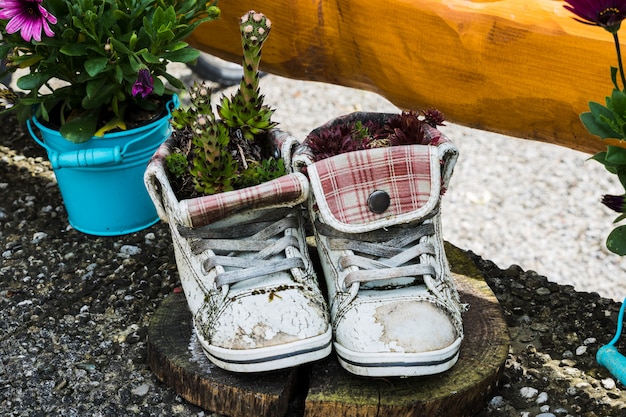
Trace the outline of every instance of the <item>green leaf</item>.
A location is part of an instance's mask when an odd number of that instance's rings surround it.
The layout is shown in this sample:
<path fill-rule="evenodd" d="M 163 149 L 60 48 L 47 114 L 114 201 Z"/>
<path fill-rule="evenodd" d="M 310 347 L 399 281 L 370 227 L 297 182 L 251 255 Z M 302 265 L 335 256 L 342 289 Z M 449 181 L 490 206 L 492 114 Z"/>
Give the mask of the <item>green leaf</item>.
<path fill-rule="evenodd" d="M 626 117 L 626 94 L 618 89 L 614 89 L 611 96 L 611 101 L 612 109 L 614 113 L 618 118 L 622 119 Z"/>
<path fill-rule="evenodd" d="M 183 82 L 179 79 L 166 72 L 162 71 L 160 71 L 158 75 L 165 77 L 168 82 L 175 88 L 179 89 L 183 89 L 185 86 Z"/>
<path fill-rule="evenodd" d="M 611 74 L 611 78 L 612 82 L 616 89 L 619 89 L 618 83 L 617 82 L 617 78 L 618 68 L 614 67 L 612 67 L 610 68 Z M 624 86 L 625 87 L 626 89 L 626 86 Z"/>
<path fill-rule="evenodd" d="M 96 80 L 87 84 L 87 96 L 84 97 L 81 102 L 81 106 L 85 109 L 97 109 L 101 106 L 109 103 L 115 93 L 117 86 L 112 83 L 101 82 L 107 80 Z"/>
<path fill-rule="evenodd" d="M 141 56 L 145 61 L 145 62 L 155 64 L 160 64 L 161 62 L 160 58 L 159 57 L 154 55 L 147 51 L 146 51 L 142 53 Z"/>
<path fill-rule="evenodd" d="M 598 136 L 603 139 L 610 138 L 621 138 L 619 134 L 612 129 L 610 125 L 596 117 L 590 112 L 585 112 L 580 115 L 580 119 L 583 124 L 589 133 Z"/>
<path fill-rule="evenodd" d="M 88 45 L 81 43 L 71 43 L 63 46 L 60 50 L 61 53 L 68 56 L 82 56 L 87 54 L 88 49 Z"/>
<path fill-rule="evenodd" d="M 20 77 L 17 81 L 17 85 L 20 89 L 27 90 L 37 90 L 47 81 L 48 77 L 43 74 L 39 73 L 30 73 Z"/>
<path fill-rule="evenodd" d="M 110 40 L 112 47 L 116 50 L 125 54 L 128 54 L 132 52 L 121 42 L 117 40 L 113 37 L 111 37 Z"/>
<path fill-rule="evenodd" d="M 613 223 L 617 223 L 624 220 L 625 218 L 626 220 L 626 214 L 623 213 L 617 217 L 613 222 Z"/>
<path fill-rule="evenodd" d="M 84 66 L 88 74 L 92 77 L 96 76 L 106 69 L 108 61 L 107 57 L 96 57 L 98 58 L 93 58 L 85 61 Z"/>
<path fill-rule="evenodd" d="M 154 93 L 160 96 L 164 95 L 165 90 L 165 86 L 163 83 L 160 78 L 156 77 L 153 78 L 153 83 Z"/>
<path fill-rule="evenodd" d="M 185 49 L 181 49 L 168 52 L 164 53 L 162 56 L 166 59 L 173 62 L 187 63 L 192 62 L 200 56 L 200 52 L 198 50 L 191 48 L 187 48 Z"/>
<path fill-rule="evenodd" d="M 614 146 L 607 146 L 607 149 L 605 159 L 605 164 L 610 164 L 616 166 L 626 166 L 626 149 L 620 147 Z"/>
<path fill-rule="evenodd" d="M 609 250 L 614 253 L 618 255 L 622 256 L 626 255 L 626 225 L 622 225 L 613 229 L 607 238 L 606 245 Z"/>
<path fill-rule="evenodd" d="M 608 152 L 598 152 L 588 159 L 594 160 L 602 164 L 605 164 L 606 160 L 606 153 Z"/>
<path fill-rule="evenodd" d="M 94 112 L 84 112 L 78 116 L 71 119 L 61 126 L 60 131 L 61 135 L 68 140 L 75 143 L 82 143 L 88 141 L 93 135 L 96 130 L 98 115 L 98 111 Z"/>

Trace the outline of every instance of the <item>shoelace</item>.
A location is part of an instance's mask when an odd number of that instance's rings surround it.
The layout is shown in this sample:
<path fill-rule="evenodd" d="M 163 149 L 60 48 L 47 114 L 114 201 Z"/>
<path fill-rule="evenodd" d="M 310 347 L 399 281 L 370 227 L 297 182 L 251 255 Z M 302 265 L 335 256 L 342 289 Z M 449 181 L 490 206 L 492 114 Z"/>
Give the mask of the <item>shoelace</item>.
<path fill-rule="evenodd" d="M 290 247 L 299 250 L 299 242 L 295 236 L 285 232 L 289 229 L 298 227 L 298 220 L 291 210 L 273 210 L 271 217 L 266 216 L 253 222 L 221 228 L 210 228 L 206 227 L 194 229 L 185 228 L 179 230 L 182 236 L 192 239 L 191 249 L 195 256 L 209 249 L 214 252 L 203 263 L 203 268 L 207 272 L 216 267 L 229 268 L 217 273 L 216 280 L 216 287 L 233 284 L 246 280 L 294 268 L 305 268 L 303 260 L 299 256 L 271 259 L 276 255 L 288 251 Z M 245 257 L 237 255 L 246 253 Z"/>
<path fill-rule="evenodd" d="M 339 258 L 339 264 L 341 268 L 357 267 L 359 269 L 348 272 L 344 281 L 344 286 L 355 296 L 359 286 L 355 284 L 387 280 L 395 278 L 410 277 L 417 279 L 421 276 L 424 283 L 431 293 L 441 300 L 446 300 L 439 287 L 443 284 L 436 277 L 436 269 L 429 261 L 436 255 L 433 243 L 421 241 L 424 237 L 433 235 L 435 231 L 434 225 L 430 222 L 425 222 L 418 225 L 402 226 L 356 234 L 340 232 L 325 224 L 316 221 L 315 227 L 320 235 L 327 236 L 331 250 L 346 250 L 351 252 Z"/>

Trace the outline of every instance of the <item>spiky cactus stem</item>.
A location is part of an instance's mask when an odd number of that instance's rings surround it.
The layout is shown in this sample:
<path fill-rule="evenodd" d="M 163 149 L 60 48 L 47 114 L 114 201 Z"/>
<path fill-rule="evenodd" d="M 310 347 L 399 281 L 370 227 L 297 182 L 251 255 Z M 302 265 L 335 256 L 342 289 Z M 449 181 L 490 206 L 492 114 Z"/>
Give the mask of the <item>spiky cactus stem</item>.
<path fill-rule="evenodd" d="M 243 50 L 243 66 L 244 72 L 239 90 L 231 98 L 223 97 L 220 104 L 217 108 L 219 114 L 222 119 L 230 128 L 239 130 L 244 138 L 251 141 L 258 135 L 267 131 L 276 125 L 271 119 L 274 110 L 263 104 L 264 96 L 260 95 L 259 88 L 259 67 L 261 56 L 261 49 L 269 34 L 271 23 L 262 13 L 251 11 L 242 17 L 240 26 Z"/>
<path fill-rule="evenodd" d="M 259 93 L 259 68 L 261 57 L 261 52 L 263 44 L 267 38 L 271 29 L 271 22 L 264 14 L 250 11 L 242 17 L 240 24 L 243 52 L 243 77 L 241 81 L 240 87 L 243 97 L 246 102 L 255 101 Z"/>

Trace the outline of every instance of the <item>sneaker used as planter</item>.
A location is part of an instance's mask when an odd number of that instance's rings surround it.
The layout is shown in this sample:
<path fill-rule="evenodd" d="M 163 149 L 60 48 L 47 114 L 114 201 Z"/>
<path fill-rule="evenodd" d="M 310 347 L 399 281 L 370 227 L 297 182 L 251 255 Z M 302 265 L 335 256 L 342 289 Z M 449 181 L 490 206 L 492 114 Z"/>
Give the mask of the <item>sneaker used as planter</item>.
<path fill-rule="evenodd" d="M 169 223 L 173 239 L 176 259 L 183 288 L 193 318 L 196 335 L 208 358 L 220 368 L 238 372 L 254 372 L 275 370 L 294 366 L 324 358 L 330 353 L 332 336 L 326 303 L 320 291 L 315 273 L 308 254 L 301 205 L 307 198 L 309 190 L 307 177 L 299 173 L 292 173 L 256 186 L 194 199 L 178 201 L 174 195 L 166 176 L 163 161 L 170 151 L 168 141 L 156 154 L 146 173 L 146 183 L 161 218 Z M 294 139 L 282 132 L 271 132 L 276 137 L 284 139 L 283 156 L 287 161 Z"/>
<path fill-rule="evenodd" d="M 463 334 L 459 297 L 450 273 L 442 241 L 439 204 L 457 157 L 457 149 L 436 130 L 429 132 L 437 137 L 437 146 L 415 145 L 368 149 L 341 154 L 313 163 L 306 148 L 300 148 L 294 160 L 298 169 L 306 168 L 312 192 L 308 202 L 310 219 L 314 226 L 317 248 L 327 284 L 335 348 L 340 364 L 351 373 L 366 376 L 414 376 L 435 374 L 449 369 L 457 362 Z"/>

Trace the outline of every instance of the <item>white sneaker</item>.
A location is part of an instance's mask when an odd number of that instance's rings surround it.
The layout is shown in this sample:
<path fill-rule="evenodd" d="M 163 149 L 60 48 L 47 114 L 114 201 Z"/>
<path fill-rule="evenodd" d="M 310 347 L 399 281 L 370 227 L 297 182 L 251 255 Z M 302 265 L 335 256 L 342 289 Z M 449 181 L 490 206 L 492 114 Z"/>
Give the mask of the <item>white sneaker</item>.
<path fill-rule="evenodd" d="M 297 167 L 306 168 L 312 191 L 309 201 L 309 215 L 314 226 L 317 246 L 327 285 L 336 352 L 341 365 L 354 374 L 366 376 L 414 376 L 436 374 L 447 370 L 457 362 L 463 334 L 459 298 L 449 270 L 441 236 L 439 204 L 457 158 L 457 149 L 442 136 L 437 139 L 438 146 L 414 145 L 371 149 L 346 153 L 313 163 L 307 156 L 308 150 L 304 148 L 295 158 Z"/>
<path fill-rule="evenodd" d="M 146 182 L 161 218 L 170 224 L 181 282 L 192 315 L 197 336 L 208 358 L 220 368 L 238 372 L 261 372 L 291 367 L 326 357 L 331 351 L 331 331 L 327 308 L 308 254 L 300 205 L 308 196 L 308 180 L 301 173 L 293 173 L 257 186 L 195 199 L 177 201 L 166 177 L 163 161 L 169 150 L 167 141 L 153 159 L 146 174 Z M 288 158 L 290 144 L 286 142 L 282 151 Z"/>

